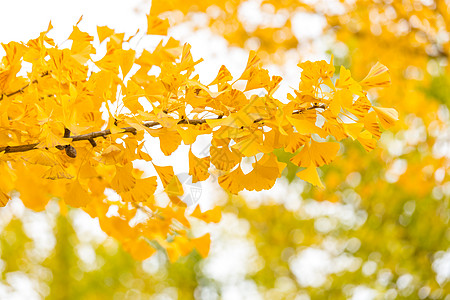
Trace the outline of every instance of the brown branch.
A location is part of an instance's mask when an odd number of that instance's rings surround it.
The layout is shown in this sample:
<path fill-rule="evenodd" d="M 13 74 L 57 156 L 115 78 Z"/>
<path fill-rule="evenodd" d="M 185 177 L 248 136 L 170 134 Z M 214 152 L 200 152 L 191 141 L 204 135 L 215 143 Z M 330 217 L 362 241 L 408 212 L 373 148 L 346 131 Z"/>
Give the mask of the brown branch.
<path fill-rule="evenodd" d="M 17 90 L 10 93 L 5 93 L 0 95 L 0 101 L 3 100 L 3 96 L 10 97 L 17 94 L 22 93 L 23 93 L 24 89 L 25 89 L 31 85 L 31 84 L 38 83 L 38 81 L 36 78 L 29 83 L 25 85 L 21 88 Z M 41 74 L 41 78 L 49 75 L 51 71 L 47 71 Z"/>
<path fill-rule="evenodd" d="M 105 129 L 107 130 L 98 131 L 80 135 L 69 136 L 72 140 L 72 142 L 81 141 L 85 140 L 90 142 L 92 146 L 96 145 L 94 139 L 100 137 L 105 137 L 112 134 L 111 133 L 110 129 Z M 0 147 L 0 152 L 11 153 L 24 152 L 36 149 L 39 143 L 35 143 L 31 144 L 22 145 L 14 146 L 8 146 Z M 203 124 L 207 122 L 207 120 L 215 120 L 220 119 L 224 116 L 218 116 L 217 118 L 205 119 L 184 119 L 180 120 L 177 124 L 185 124 L 198 125 Z M 315 105 L 310 107 L 293 111 L 292 114 L 299 114 L 305 111 L 315 109 L 325 109 L 327 105 Z M 124 127 L 120 133 L 129 133 L 136 134 L 137 130 L 136 128 L 129 126 L 131 127 Z M 141 125 L 150 128 L 161 124 L 155 121 L 154 121 L 144 123 Z M 260 118 L 253 121 L 255 123 L 265 120 Z"/>

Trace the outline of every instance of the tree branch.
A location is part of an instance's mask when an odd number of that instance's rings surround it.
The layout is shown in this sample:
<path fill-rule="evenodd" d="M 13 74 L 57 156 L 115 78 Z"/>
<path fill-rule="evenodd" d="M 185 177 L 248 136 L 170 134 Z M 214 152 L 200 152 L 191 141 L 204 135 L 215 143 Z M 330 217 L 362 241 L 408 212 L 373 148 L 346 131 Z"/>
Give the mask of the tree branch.
<path fill-rule="evenodd" d="M 24 89 L 25 89 L 31 85 L 31 84 L 38 83 L 38 81 L 39 80 L 35 79 L 29 83 L 25 85 L 21 88 L 17 90 L 10 93 L 2 93 L 0 96 L 0 101 L 3 100 L 3 96 L 10 97 L 14 95 L 19 93 L 23 93 Z M 49 75 L 51 71 L 47 71 L 41 74 L 41 78 Z"/>
<path fill-rule="evenodd" d="M 101 137 L 105 137 L 112 134 L 111 133 L 110 129 L 105 129 L 107 130 L 98 131 L 80 135 L 69 136 L 72 140 L 72 142 L 87 140 L 94 146 L 95 144 L 95 138 Z M 4 153 L 11 153 L 24 152 L 36 149 L 39 143 L 34 143 L 30 144 L 14 146 L 6 146 L 0 147 L 0 153 L 4 151 Z M 224 116 L 218 116 L 217 118 L 203 119 L 184 119 L 180 120 L 177 124 L 185 124 L 198 125 L 203 124 L 207 122 L 207 120 L 215 120 L 220 119 Z M 314 106 L 293 111 L 292 114 L 299 114 L 306 111 L 316 109 L 325 109 L 328 107 L 325 105 L 312 105 Z M 136 134 L 137 130 L 136 128 L 129 126 L 131 127 L 124 127 L 120 133 L 129 133 Z M 153 121 L 142 123 L 143 126 L 150 128 L 156 126 L 161 124 L 159 122 Z M 254 120 L 254 124 L 264 120 L 262 117 L 258 119 Z"/>

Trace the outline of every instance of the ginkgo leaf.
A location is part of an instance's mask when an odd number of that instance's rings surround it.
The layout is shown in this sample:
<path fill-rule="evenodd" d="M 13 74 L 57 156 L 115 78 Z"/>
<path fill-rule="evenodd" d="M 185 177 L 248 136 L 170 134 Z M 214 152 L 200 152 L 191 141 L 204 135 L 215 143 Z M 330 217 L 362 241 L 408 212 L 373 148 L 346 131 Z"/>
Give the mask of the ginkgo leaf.
<path fill-rule="evenodd" d="M 170 27 L 168 19 L 162 19 L 153 15 L 149 14 L 148 16 L 147 14 L 147 23 L 148 25 L 147 30 L 147 34 L 158 35 L 167 35 L 168 28 Z"/>
<path fill-rule="evenodd" d="M 149 133 L 154 137 L 158 137 L 160 141 L 160 148 L 163 153 L 167 156 L 172 154 L 179 146 L 181 143 L 182 139 L 180 135 L 177 131 L 173 130 L 170 130 L 166 128 L 159 128 L 161 129 L 153 130 L 149 130 Z"/>
<path fill-rule="evenodd" d="M 171 182 L 173 175 L 174 177 L 173 167 L 171 166 L 158 166 L 154 164 L 153 165 L 164 187 L 165 187 Z"/>
<path fill-rule="evenodd" d="M 123 166 L 123 167 L 116 165 L 116 173 L 111 182 L 111 185 L 114 190 L 118 193 L 127 192 L 134 188 L 136 183 L 136 179 L 133 175 L 132 173 L 133 167 L 132 163 L 128 163 Z"/>
<path fill-rule="evenodd" d="M 310 138 L 308 136 L 297 133 L 294 132 L 294 133 L 289 134 L 289 138 L 287 139 L 287 143 L 284 149 L 286 151 L 292 153 L 296 152 L 301 146 L 305 145 L 305 143 L 309 141 Z"/>
<path fill-rule="evenodd" d="M 253 190 L 260 191 L 264 189 L 270 189 L 274 185 L 277 178 L 281 176 L 281 172 L 287 164 L 279 162 L 276 157 L 273 153 L 265 155 L 258 161 L 253 164 L 253 170 L 245 176 L 245 183 L 244 185 L 247 190 Z"/>
<path fill-rule="evenodd" d="M 347 70 L 344 66 L 340 66 L 340 74 L 339 78 L 336 82 L 336 88 L 348 89 L 349 90 L 354 94 L 356 95 L 363 96 L 362 89 L 361 85 L 352 78 L 350 70 Z"/>
<path fill-rule="evenodd" d="M 210 248 L 210 235 L 209 233 L 204 235 L 203 236 L 192 240 L 192 242 L 195 246 L 195 247 L 203 258 L 206 258 L 208 255 Z"/>
<path fill-rule="evenodd" d="M 42 127 L 41 132 L 39 136 L 40 143 L 35 147 L 40 148 L 52 148 L 56 146 L 67 145 L 70 143 L 71 139 L 63 138 L 63 134 L 59 135 L 55 134 L 52 129 L 48 124 L 44 124 Z"/>
<path fill-rule="evenodd" d="M 372 106 L 370 102 L 367 98 L 366 96 L 362 97 L 358 97 L 358 99 L 353 103 L 352 107 L 346 109 L 349 111 L 353 114 L 359 118 L 364 118 L 364 117 L 368 112 Z"/>
<path fill-rule="evenodd" d="M 377 143 L 377 140 L 373 138 L 369 138 L 359 137 L 358 140 L 367 152 L 369 152 L 376 148 L 375 147 Z"/>
<path fill-rule="evenodd" d="M 329 107 L 334 116 L 337 116 L 341 111 L 341 109 L 347 109 L 351 107 L 353 102 L 353 95 L 351 91 L 349 90 L 339 90 L 337 91 L 336 91 L 333 98 L 330 103 Z"/>
<path fill-rule="evenodd" d="M 237 167 L 235 170 L 225 175 L 223 175 L 218 178 L 218 182 L 221 187 L 226 190 L 233 194 L 237 194 L 237 193 L 245 188 L 244 184 L 243 186 L 244 180 L 244 176 L 245 176 L 240 167 Z"/>
<path fill-rule="evenodd" d="M 122 71 L 123 77 L 124 77 L 128 74 L 134 63 L 136 53 L 137 52 L 131 49 L 127 50 L 118 49 L 120 50 L 117 50 L 116 55 L 118 55 L 119 59 L 119 64 Z"/>
<path fill-rule="evenodd" d="M 317 172 L 316 166 L 312 165 L 307 168 L 297 173 L 296 176 L 303 180 L 321 188 L 324 188 L 324 186 Z"/>
<path fill-rule="evenodd" d="M 184 190 L 182 184 L 176 175 L 173 175 L 169 183 L 165 186 L 165 190 L 168 195 L 171 196 L 183 196 L 184 194 Z"/>
<path fill-rule="evenodd" d="M 305 144 L 301 151 L 289 160 L 292 162 L 292 163 L 300 167 L 309 167 L 311 164 L 311 158 L 308 144 Z"/>
<path fill-rule="evenodd" d="M 82 207 L 87 205 L 92 199 L 89 193 L 83 187 L 78 180 L 73 180 L 72 182 L 68 184 L 67 189 L 67 191 L 64 197 L 64 199 L 65 203 L 73 207 Z"/>
<path fill-rule="evenodd" d="M 34 164 L 36 164 L 48 166 L 53 166 L 57 164 L 58 162 L 54 153 L 51 152 L 43 149 L 37 149 L 39 150 L 28 152 L 23 154 L 22 158 L 28 162 Z"/>
<path fill-rule="evenodd" d="M 187 128 L 181 128 L 181 124 L 180 127 L 177 127 L 176 130 L 179 134 L 182 139 L 183 143 L 186 145 L 190 145 L 194 143 L 199 135 L 201 135 L 208 134 L 212 132 L 212 130 L 209 126 L 205 129 L 201 128 L 201 125 L 187 125 Z M 186 125 L 183 126 L 186 127 Z"/>
<path fill-rule="evenodd" d="M 306 144 L 300 152 L 295 156 L 291 158 L 291 162 L 298 166 L 303 167 L 308 167 L 312 165 L 316 167 L 322 166 L 331 162 L 335 158 L 338 151 L 340 147 L 339 143 L 331 142 L 323 142 L 319 143 L 311 139 L 311 145 Z"/>
<path fill-rule="evenodd" d="M 224 171 L 228 171 L 230 170 L 240 162 L 241 158 L 240 154 L 235 150 L 233 149 L 229 150 L 228 146 L 224 147 L 220 147 L 211 146 L 210 148 L 211 162 L 217 169 Z"/>
<path fill-rule="evenodd" d="M 382 64 L 378 62 L 371 68 L 371 69 L 368 74 L 360 83 L 363 87 L 386 87 L 390 85 L 391 84 L 391 80 L 388 68 Z"/>
<path fill-rule="evenodd" d="M 50 190 L 49 185 L 53 181 L 41 182 L 41 178 L 34 176 L 36 174 L 40 174 L 45 167 L 37 165 L 31 165 L 25 168 L 23 165 L 18 167 L 17 174 L 16 186 L 16 190 L 20 193 L 20 199 L 26 208 L 32 209 L 36 211 L 40 211 L 44 210 L 51 197 L 49 193 Z"/>
<path fill-rule="evenodd" d="M 122 162 L 123 160 L 123 156 L 124 154 L 120 148 L 115 145 L 111 145 L 104 149 L 103 151 L 101 155 L 101 156 L 94 157 L 95 160 L 104 164 L 109 165 L 114 165 Z"/>
<path fill-rule="evenodd" d="M 354 140 L 356 140 L 359 136 L 364 127 L 364 124 L 360 123 L 350 123 L 348 124 L 342 124 L 343 127 L 346 133 L 347 134 Z"/>
<path fill-rule="evenodd" d="M 251 72 L 256 69 L 260 67 L 260 58 L 257 56 L 256 51 L 252 50 L 253 51 L 250 51 L 247 63 L 244 71 L 240 77 L 239 79 L 246 80 L 250 79 L 251 77 Z"/>
<path fill-rule="evenodd" d="M 248 91 L 254 89 L 261 88 L 267 86 L 270 82 L 270 78 L 268 70 L 262 69 L 254 69 L 250 74 L 245 90 L 246 91 Z"/>
<path fill-rule="evenodd" d="M 124 241 L 123 243 L 123 247 L 125 251 L 129 252 L 134 259 L 140 261 L 142 261 L 148 258 L 157 251 L 153 248 L 148 242 L 143 239 L 139 239 L 136 241 L 132 240 Z"/>
<path fill-rule="evenodd" d="M 106 26 L 97 26 L 97 32 L 99 39 L 100 43 L 101 43 L 107 38 L 114 34 L 114 30 L 109 28 Z"/>
<path fill-rule="evenodd" d="M 322 166 L 329 163 L 334 160 L 340 148 L 340 144 L 333 142 L 317 142 L 311 139 L 311 145 L 309 149 L 310 154 L 311 158 L 311 162 L 317 167 Z"/>
<path fill-rule="evenodd" d="M 9 195 L 8 195 L 4 192 L 0 190 L 0 207 L 2 207 L 6 206 L 10 199 Z"/>
<path fill-rule="evenodd" d="M 221 208 L 217 205 L 214 209 L 203 212 L 201 212 L 200 207 L 201 206 L 197 206 L 195 210 L 192 212 L 191 216 L 204 221 L 208 223 L 212 222 L 214 223 L 218 223 L 221 219 L 222 214 L 221 212 Z"/>
<path fill-rule="evenodd" d="M 381 137 L 381 133 L 379 125 L 376 118 L 376 114 L 373 110 L 372 112 L 368 113 L 363 120 L 364 125 L 365 129 L 369 131 L 376 139 L 379 139 Z"/>
<path fill-rule="evenodd" d="M 210 157 L 199 158 L 194 155 L 190 149 L 189 154 L 189 175 L 192 175 L 192 181 L 193 183 L 206 180 L 209 176 L 210 175 L 208 171 L 208 169 L 210 165 Z"/>
<path fill-rule="evenodd" d="M 58 164 L 51 167 L 46 171 L 44 173 L 42 176 L 42 178 L 51 179 L 51 180 L 62 179 L 70 179 L 74 177 L 75 176 L 68 172 L 68 169 L 63 168 L 62 166 Z"/>
<path fill-rule="evenodd" d="M 373 108 L 377 115 L 380 121 L 382 126 L 386 129 L 392 127 L 398 119 L 398 113 L 395 109 L 391 108 L 375 107 L 374 105 Z"/>
<path fill-rule="evenodd" d="M 157 186 L 157 177 L 155 176 L 145 178 L 140 178 L 136 179 L 136 183 L 133 189 L 128 192 L 121 194 L 123 201 L 130 202 L 141 202 L 148 201 L 149 198 L 153 196 L 156 190 Z"/>
<path fill-rule="evenodd" d="M 327 132 L 321 128 L 316 126 L 315 123 L 305 120 L 303 120 L 291 117 L 287 117 L 290 123 L 294 126 L 298 133 L 305 135 L 309 134 L 314 133 L 318 134 L 320 137 L 325 138 L 329 135 Z"/>
<path fill-rule="evenodd" d="M 230 147 L 239 151 L 243 156 L 250 157 L 255 155 L 259 153 L 265 153 L 270 152 L 270 147 L 263 144 L 263 136 L 261 132 L 253 132 L 237 140 L 236 144 Z"/>
<path fill-rule="evenodd" d="M 232 80 L 233 78 L 231 74 L 228 70 L 224 65 L 222 65 L 216 77 L 208 86 L 214 85 L 217 84 L 217 85 L 224 84 Z"/>

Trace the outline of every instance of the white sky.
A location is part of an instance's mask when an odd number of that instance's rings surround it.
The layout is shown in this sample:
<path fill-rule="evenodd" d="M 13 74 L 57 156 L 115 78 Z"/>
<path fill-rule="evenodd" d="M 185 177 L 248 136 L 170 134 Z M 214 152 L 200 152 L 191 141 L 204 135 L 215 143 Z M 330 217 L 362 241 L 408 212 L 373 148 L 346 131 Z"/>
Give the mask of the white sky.
<path fill-rule="evenodd" d="M 59 42 L 68 37 L 72 30 L 72 26 L 76 24 L 81 15 L 83 15 L 83 22 L 81 27 L 91 33 L 94 33 L 97 25 L 101 26 L 106 25 L 120 32 L 133 33 L 139 28 L 144 29 L 146 25 L 145 13 L 149 11 L 150 5 L 150 1 L 147 2 L 147 7 L 142 5 L 143 0 L 129 0 L 125 1 L 119 0 L 79 0 L 75 1 L 59 0 L 42 0 L 38 1 L 28 0 L 15 0 L 11 1 L 3 0 L 0 3 L 0 42 L 5 43 L 11 41 L 25 41 L 38 36 L 40 32 L 46 30 L 51 19 L 54 29 L 51 35 Z M 141 10 L 135 10 L 139 7 Z"/>

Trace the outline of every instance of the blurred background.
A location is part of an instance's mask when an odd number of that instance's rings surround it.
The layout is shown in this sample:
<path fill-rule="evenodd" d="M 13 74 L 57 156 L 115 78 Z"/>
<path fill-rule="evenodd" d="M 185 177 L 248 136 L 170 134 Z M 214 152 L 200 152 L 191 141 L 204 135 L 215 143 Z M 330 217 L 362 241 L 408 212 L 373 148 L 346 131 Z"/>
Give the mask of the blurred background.
<path fill-rule="evenodd" d="M 163 14 L 173 25 L 168 34 L 191 45 L 194 58 L 205 58 L 196 70 L 203 82 L 211 82 L 223 63 L 235 76 L 244 69 L 249 50 L 258 50 L 271 74 L 285 77 L 277 94 L 282 98 L 298 84 L 300 69 L 292 66 L 303 60 L 330 60 L 333 54 L 335 66 L 344 65 L 360 81 L 378 60 L 389 68 L 393 85 L 389 88 L 370 91 L 369 98 L 374 103 L 397 109 L 401 118 L 396 126 L 383 134 L 377 148 L 368 154 L 358 143 L 344 141 L 338 158 L 320 174 L 326 186 L 324 190 L 314 188 L 295 177 L 296 166 L 290 164 L 284 175 L 269 192 L 242 192 L 237 196 L 226 195 L 212 179 L 203 184 L 200 204 L 204 209 L 220 205 L 224 216 L 219 224 L 195 224 L 196 231 L 211 231 L 212 242 L 209 257 L 204 259 L 195 251 L 171 265 L 162 251 L 142 262 L 137 262 L 114 240 L 102 232 L 97 222 L 80 210 L 72 209 L 62 215 L 57 202 L 50 202 L 46 210 L 38 213 L 26 209 L 17 197 L 0 211 L 0 299 L 317 299 L 450 299 L 450 124 L 449 117 L 450 95 L 450 1 L 414 0 L 393 1 L 386 0 L 318 1 L 310 0 L 256 0 L 154 1 L 151 12 Z M 82 14 L 81 29 L 95 36 L 97 25 L 104 25 L 129 35 L 146 28 L 146 15 L 150 11 L 151 1 L 32 1 L 19 0 L 0 3 L 0 42 L 27 41 L 46 29 L 51 19 L 54 29 L 50 34 L 61 46 Z M 179 149 L 171 158 L 158 157 L 174 165 L 176 172 L 186 172 L 187 164 L 176 157 L 187 149 Z M 137 49 L 152 49 L 160 40 L 140 39 L 133 47 Z M 279 149 L 276 156 L 288 163 L 292 155 Z"/>

